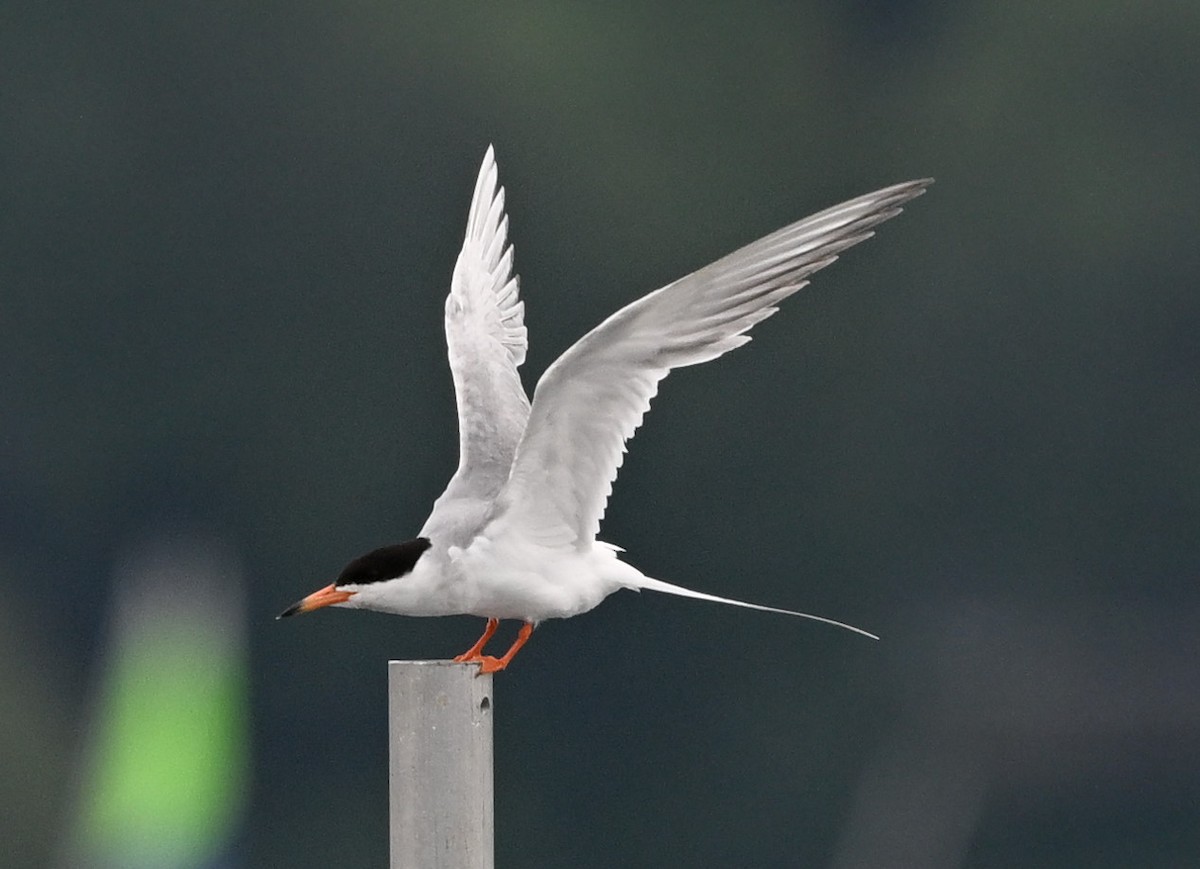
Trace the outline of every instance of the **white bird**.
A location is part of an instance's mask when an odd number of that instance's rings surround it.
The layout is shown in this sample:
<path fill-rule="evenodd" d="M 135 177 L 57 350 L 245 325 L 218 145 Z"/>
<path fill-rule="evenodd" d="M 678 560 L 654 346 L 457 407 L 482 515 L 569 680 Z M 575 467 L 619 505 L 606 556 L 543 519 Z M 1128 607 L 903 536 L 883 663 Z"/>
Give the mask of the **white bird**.
<path fill-rule="evenodd" d="M 877 639 L 874 634 L 831 619 L 712 595 L 651 578 L 621 559 L 620 548 L 596 539 L 599 527 L 627 442 L 639 426 L 662 379 L 673 369 L 709 361 L 751 340 L 747 332 L 847 248 L 870 237 L 874 226 L 898 214 L 902 204 L 923 193 L 933 179 L 913 180 L 855 198 L 790 225 L 625 306 L 576 342 L 543 373 L 529 402 L 517 371 L 526 356 L 527 335 L 508 236 L 508 220 L 493 151 L 489 146 L 481 166 L 445 309 L 445 330 L 457 401 L 460 449 L 459 466 L 416 539 L 372 551 L 352 561 L 331 584 L 283 611 L 280 618 L 332 605 L 414 616 L 476 615 L 488 619 L 483 636 L 455 661 L 478 662 L 485 673 L 504 669 L 542 620 L 580 615 L 620 589 L 649 590 L 821 621 Z M 482 652 L 503 618 L 523 621 L 515 642 L 499 659 Z"/>

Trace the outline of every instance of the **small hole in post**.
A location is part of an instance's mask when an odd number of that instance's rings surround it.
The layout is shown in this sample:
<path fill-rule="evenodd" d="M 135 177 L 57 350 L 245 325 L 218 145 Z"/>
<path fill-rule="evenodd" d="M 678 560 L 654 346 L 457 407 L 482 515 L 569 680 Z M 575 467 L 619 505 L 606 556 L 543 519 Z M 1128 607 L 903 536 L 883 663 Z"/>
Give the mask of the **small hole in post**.
<path fill-rule="evenodd" d="M 480 711 L 487 712 L 490 708 L 490 698 L 486 696 L 482 698 L 480 705 Z"/>

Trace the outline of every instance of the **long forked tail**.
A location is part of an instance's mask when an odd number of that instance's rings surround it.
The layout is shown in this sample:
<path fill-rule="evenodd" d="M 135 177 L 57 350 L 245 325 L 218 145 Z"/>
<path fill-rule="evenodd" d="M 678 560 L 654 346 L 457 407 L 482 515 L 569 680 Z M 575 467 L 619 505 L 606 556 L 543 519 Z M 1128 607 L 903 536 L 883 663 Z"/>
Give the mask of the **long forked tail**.
<path fill-rule="evenodd" d="M 700 592 L 659 580 L 650 578 L 643 575 L 630 587 L 655 591 L 690 598 L 731 605 L 762 611 L 784 614 L 799 617 L 824 623 L 851 631 L 875 640 L 879 640 L 878 636 L 857 627 L 821 616 L 762 605 L 722 597 Z"/>

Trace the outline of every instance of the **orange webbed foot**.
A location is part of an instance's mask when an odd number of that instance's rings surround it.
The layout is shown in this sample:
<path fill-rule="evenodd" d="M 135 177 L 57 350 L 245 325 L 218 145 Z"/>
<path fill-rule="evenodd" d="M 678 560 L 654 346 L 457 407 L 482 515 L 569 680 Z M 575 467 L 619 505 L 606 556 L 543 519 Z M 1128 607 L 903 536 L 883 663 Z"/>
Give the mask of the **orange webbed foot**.
<path fill-rule="evenodd" d="M 477 675 L 492 673 L 504 670 L 515 655 L 531 636 L 533 629 L 533 623 L 526 622 L 521 628 L 515 641 L 508 651 L 500 658 L 479 654 L 480 649 L 472 649 L 473 655 L 467 658 L 465 662 L 472 663 L 479 661 L 480 669 Z"/>
<path fill-rule="evenodd" d="M 488 618 L 484 633 L 474 645 L 465 652 L 451 659 L 457 663 L 471 663 L 482 659 L 482 651 L 495 632 L 499 624 L 499 620 L 492 618 Z"/>
<path fill-rule="evenodd" d="M 480 667 L 478 675 L 482 675 L 502 671 L 507 667 L 508 661 L 502 658 L 497 658 L 493 656 L 480 656 L 476 659 L 480 663 Z"/>

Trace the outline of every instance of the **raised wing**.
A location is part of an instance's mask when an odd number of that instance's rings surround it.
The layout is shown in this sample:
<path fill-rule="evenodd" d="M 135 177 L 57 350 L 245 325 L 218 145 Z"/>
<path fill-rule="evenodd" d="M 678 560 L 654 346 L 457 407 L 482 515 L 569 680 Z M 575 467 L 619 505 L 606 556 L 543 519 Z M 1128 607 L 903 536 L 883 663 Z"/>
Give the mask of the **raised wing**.
<path fill-rule="evenodd" d="M 526 355 L 527 335 L 523 320 L 523 304 L 518 297 L 518 278 L 513 272 L 513 249 L 507 242 L 508 220 L 504 212 L 504 189 L 497 184 L 498 176 L 493 149 L 489 145 L 478 176 L 469 213 L 463 247 L 457 260 L 445 309 L 445 329 L 458 409 L 460 463 L 443 497 L 452 500 L 464 498 L 490 501 L 508 478 L 515 452 L 531 408 L 517 372 Z"/>
<path fill-rule="evenodd" d="M 508 527 L 548 544 L 588 546 L 596 536 L 627 441 L 639 426 L 662 379 L 673 369 L 709 361 L 749 341 L 748 329 L 776 312 L 778 303 L 807 284 L 811 274 L 835 261 L 841 251 L 870 237 L 874 226 L 900 213 L 901 205 L 924 192 L 933 179 L 923 179 L 886 188 L 851 200 L 786 227 L 624 307 L 578 341 L 547 370 L 536 387 L 531 415 L 500 501 Z"/>

